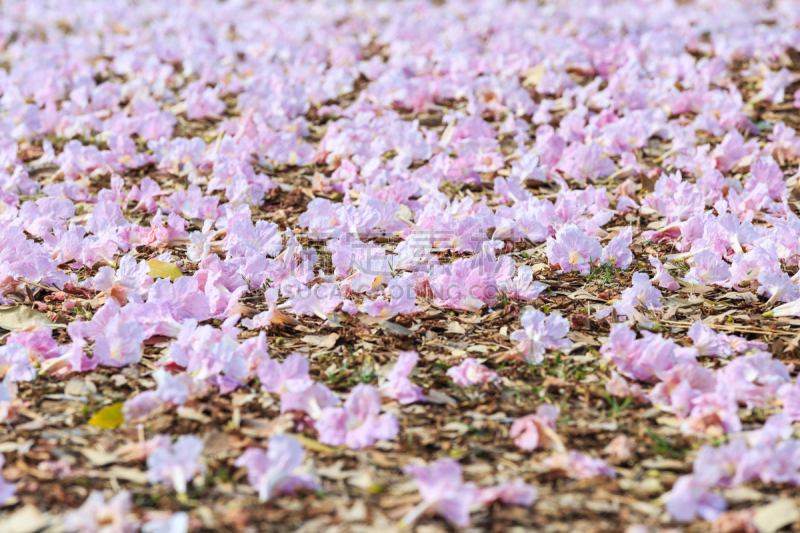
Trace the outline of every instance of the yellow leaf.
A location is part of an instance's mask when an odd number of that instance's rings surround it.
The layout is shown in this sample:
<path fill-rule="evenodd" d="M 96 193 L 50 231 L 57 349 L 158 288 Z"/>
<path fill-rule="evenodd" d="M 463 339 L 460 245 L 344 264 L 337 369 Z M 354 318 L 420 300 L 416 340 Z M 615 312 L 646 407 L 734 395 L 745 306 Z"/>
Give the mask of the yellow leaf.
<path fill-rule="evenodd" d="M 155 260 L 151 260 L 147 262 L 150 268 L 149 275 L 154 278 L 168 278 L 172 281 L 183 275 L 178 266 L 172 263 Z"/>
<path fill-rule="evenodd" d="M 112 429 L 121 425 L 124 423 L 124 416 L 122 412 L 123 402 L 119 402 L 106 407 L 95 413 L 88 422 L 88 424 L 105 429 Z"/>
<path fill-rule="evenodd" d="M 306 448 L 311 450 L 320 452 L 325 453 L 333 453 L 337 451 L 343 447 L 336 448 L 321 443 L 315 440 L 300 434 L 290 434 L 297 440 Z"/>

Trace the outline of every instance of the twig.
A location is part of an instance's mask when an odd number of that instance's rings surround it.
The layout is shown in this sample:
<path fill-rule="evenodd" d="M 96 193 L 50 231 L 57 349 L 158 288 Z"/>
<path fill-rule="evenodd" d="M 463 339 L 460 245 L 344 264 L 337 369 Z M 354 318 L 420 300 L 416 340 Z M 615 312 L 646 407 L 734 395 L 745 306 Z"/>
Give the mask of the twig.
<path fill-rule="evenodd" d="M 34 282 L 31 281 L 24 278 L 19 278 L 19 281 L 47 290 L 53 292 L 58 292 L 58 289 L 42 285 L 38 283 Z"/>

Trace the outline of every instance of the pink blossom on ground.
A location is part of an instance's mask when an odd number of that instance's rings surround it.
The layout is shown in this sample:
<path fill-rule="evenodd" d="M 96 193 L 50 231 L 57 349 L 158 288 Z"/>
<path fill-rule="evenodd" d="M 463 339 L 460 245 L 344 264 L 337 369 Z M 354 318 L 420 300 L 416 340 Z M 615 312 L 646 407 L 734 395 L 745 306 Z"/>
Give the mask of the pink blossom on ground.
<path fill-rule="evenodd" d="M 402 405 L 426 401 L 426 398 L 419 387 L 410 382 L 409 377 L 419 359 L 418 353 L 414 351 L 399 352 L 398 359 L 392 369 L 387 376 L 386 382 L 381 388 L 381 395 L 397 400 Z"/>
<path fill-rule="evenodd" d="M 673 487 L 665 496 L 667 511 L 677 520 L 686 522 L 698 517 L 708 521 L 715 519 L 720 513 L 726 509 L 726 504 L 724 498 L 710 491 L 709 487 L 701 480 L 694 475 L 680 477 Z"/>
<path fill-rule="evenodd" d="M 101 492 L 93 491 L 79 509 L 68 512 L 64 517 L 63 526 L 65 531 L 76 533 L 134 533 L 138 528 L 139 524 L 132 514 L 131 494 L 124 490 L 115 495 L 107 501 Z"/>
<path fill-rule="evenodd" d="M 423 501 L 406 514 L 401 520 L 402 527 L 411 527 L 422 514 L 429 510 L 435 512 L 456 526 L 465 527 L 469 525 L 470 520 L 469 516 L 472 506 L 479 502 L 480 492 L 474 484 L 463 482 L 461 465 L 453 459 L 440 459 L 428 466 L 409 465 L 403 468 L 406 473 L 415 477 Z"/>
<path fill-rule="evenodd" d="M 552 264 L 559 264 L 566 273 L 575 270 L 583 274 L 588 274 L 593 261 L 600 259 L 602 255 L 602 248 L 596 239 L 589 237 L 575 225 L 569 223 L 556 232 L 555 238 L 550 237 L 547 241 L 547 259 Z"/>
<path fill-rule="evenodd" d="M 578 479 L 585 479 L 597 476 L 603 476 L 616 477 L 614 470 L 599 459 L 588 456 L 574 450 L 553 455 L 544 460 L 544 466 L 552 470 L 560 471 L 564 472 L 567 476 Z"/>
<path fill-rule="evenodd" d="M 171 487 L 179 494 L 185 494 L 187 489 L 187 483 L 198 474 L 205 474 L 206 468 L 198 461 L 204 446 L 203 441 L 194 435 L 187 435 L 178 438 L 173 444 L 168 441 L 159 441 L 159 445 L 151 452 L 147 459 L 148 477 L 151 483 L 162 482 Z"/>
<path fill-rule="evenodd" d="M 563 338 L 569 331 L 569 322 L 561 316 L 553 314 L 548 316 L 538 310 L 526 310 L 519 320 L 524 329 L 515 331 L 510 335 L 510 339 L 517 344 L 517 350 L 525 360 L 533 364 L 540 364 L 544 359 L 545 350 L 568 348 L 573 345 L 571 340 Z"/>
<path fill-rule="evenodd" d="M 478 500 L 481 506 L 486 506 L 495 501 L 498 501 L 505 504 L 527 506 L 531 505 L 536 499 L 538 495 L 538 491 L 533 487 L 525 483 L 520 478 L 513 481 L 506 481 L 495 486 L 480 489 Z"/>
<path fill-rule="evenodd" d="M 479 363 L 473 358 L 466 358 L 462 363 L 455 367 L 448 369 L 447 376 L 451 378 L 456 385 L 463 386 L 470 386 L 479 385 L 500 380 L 500 378 L 497 373 Z"/>
<path fill-rule="evenodd" d="M 13 483 L 8 482 L 2 475 L 2 470 L 5 460 L 4 454 L 0 454 L 0 504 L 4 503 L 7 500 L 16 493 L 16 489 Z"/>
<path fill-rule="evenodd" d="M 322 410 L 319 420 L 315 420 L 315 427 L 319 433 L 319 441 L 334 446 L 346 444 L 349 448 L 358 449 L 368 447 L 380 440 L 390 440 L 396 437 L 399 430 L 399 425 L 395 416 L 390 413 L 380 413 L 381 407 L 380 394 L 375 387 L 364 384 L 360 384 L 352 389 L 343 407 L 327 407 Z"/>
<path fill-rule="evenodd" d="M 299 472 L 305 456 L 305 451 L 300 443 L 292 437 L 285 435 L 276 435 L 269 440 L 266 451 L 259 448 L 248 448 L 235 462 L 236 467 L 246 467 L 248 479 L 252 487 L 258 492 L 259 500 L 264 503 L 278 494 L 294 492 L 297 488 L 302 487 L 314 490 L 319 486 L 308 473 Z"/>
<path fill-rule="evenodd" d="M 564 451 L 563 443 L 555 431 L 556 421 L 560 412 L 557 406 L 545 404 L 539 406 L 535 414 L 527 415 L 514 421 L 510 429 L 509 436 L 515 439 L 514 444 L 521 449 L 531 451 L 541 446 L 553 449 L 557 451 Z"/>
<path fill-rule="evenodd" d="M 269 359 L 261 363 L 257 369 L 257 374 L 261 382 L 262 389 L 267 392 L 279 394 L 290 392 L 300 393 L 313 385 L 313 382 L 309 376 L 309 362 L 299 353 L 293 353 L 281 363 L 275 360 Z"/>

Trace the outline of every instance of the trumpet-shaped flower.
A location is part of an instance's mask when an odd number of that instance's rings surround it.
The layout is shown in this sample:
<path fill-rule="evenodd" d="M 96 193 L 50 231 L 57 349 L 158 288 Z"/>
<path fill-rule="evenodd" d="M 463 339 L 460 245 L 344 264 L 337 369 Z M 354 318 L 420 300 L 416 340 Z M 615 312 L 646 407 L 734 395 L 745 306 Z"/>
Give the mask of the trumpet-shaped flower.
<path fill-rule="evenodd" d="M 558 264 L 566 273 L 575 270 L 583 274 L 588 274 L 592 263 L 602 257 L 602 248 L 596 239 L 586 236 L 583 231 L 573 224 L 567 224 L 556 232 L 555 238 L 548 238 L 546 250 L 548 261 L 552 264 Z"/>
<path fill-rule="evenodd" d="M 479 385 L 500 380 L 498 374 L 487 367 L 479 363 L 473 358 L 467 358 L 462 363 L 455 367 L 448 369 L 447 376 L 451 378 L 456 385 L 463 386 L 468 386 Z"/>
<path fill-rule="evenodd" d="M 345 444 L 351 448 L 358 449 L 370 446 L 380 439 L 390 440 L 396 436 L 399 430 L 398 420 L 392 413 L 381 413 L 380 394 L 375 387 L 363 383 L 353 388 L 345 402 L 344 407 L 327 407 L 323 409 L 319 420 L 314 423 L 319 435 L 319 440 L 323 443 L 336 446 Z"/>
<path fill-rule="evenodd" d="M 417 482 L 422 501 L 401 519 L 401 524 L 405 527 L 409 527 L 425 512 L 429 510 L 434 511 L 450 522 L 460 527 L 465 527 L 469 525 L 469 516 L 471 508 L 478 501 L 480 493 L 475 484 L 463 482 L 461 465 L 453 459 L 440 459 L 428 466 L 408 465 L 403 469 L 406 473 L 414 476 Z"/>
<path fill-rule="evenodd" d="M 557 349 L 568 348 L 572 346 L 572 341 L 564 338 L 569 331 L 569 322 L 564 318 L 558 315 L 552 315 L 548 316 L 538 310 L 527 310 L 519 320 L 524 329 L 515 331 L 510 335 L 510 339 L 517 343 L 517 350 L 526 361 L 537 364 L 544 360 L 544 354 L 547 349 Z"/>
<path fill-rule="evenodd" d="M 198 461 L 204 446 L 203 441 L 194 435 L 187 435 L 178 438 L 173 445 L 167 440 L 159 445 L 149 456 L 147 460 L 148 472 L 148 478 L 153 483 L 162 482 L 175 489 L 178 494 L 185 494 L 187 489 L 187 483 L 197 475 L 205 473 L 205 467 Z"/>
<path fill-rule="evenodd" d="M 248 448 L 243 455 L 236 460 L 235 467 L 246 467 L 248 479 L 251 485 L 257 492 L 261 502 L 265 502 L 277 495 L 291 493 L 301 487 L 313 490 L 319 487 L 310 474 L 299 471 L 304 459 L 305 451 L 301 444 L 294 438 L 286 435 L 276 435 L 270 438 L 266 451 L 260 448 Z"/>

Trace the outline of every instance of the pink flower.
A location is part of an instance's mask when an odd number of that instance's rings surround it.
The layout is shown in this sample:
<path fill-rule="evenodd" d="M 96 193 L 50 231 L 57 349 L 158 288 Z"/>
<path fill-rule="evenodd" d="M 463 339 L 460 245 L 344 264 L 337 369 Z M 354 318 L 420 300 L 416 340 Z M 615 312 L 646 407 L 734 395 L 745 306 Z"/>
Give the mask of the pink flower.
<path fill-rule="evenodd" d="M 395 416 L 390 413 L 380 414 L 381 405 L 379 392 L 375 387 L 364 384 L 358 384 L 350 393 L 343 407 L 327 407 L 323 409 L 320 419 L 315 422 L 315 427 L 319 433 L 319 441 L 334 446 L 346 444 L 349 448 L 358 449 L 370 446 L 378 440 L 384 439 L 389 440 L 395 438 L 399 430 L 399 425 Z"/>
<path fill-rule="evenodd" d="M 257 370 L 257 374 L 261 382 L 262 390 L 272 393 L 281 394 L 287 392 L 300 393 L 313 385 L 313 381 L 309 376 L 309 362 L 299 353 L 293 353 L 284 360 L 283 364 L 269 358 L 260 364 Z"/>
<path fill-rule="evenodd" d="M 278 434 L 270 438 L 267 450 L 256 448 L 248 448 L 243 455 L 236 460 L 235 466 L 247 468 L 248 480 L 253 488 L 257 491 L 261 502 L 268 501 L 277 494 L 285 494 L 294 492 L 298 487 L 304 487 L 312 490 L 317 489 L 318 485 L 310 475 L 298 471 L 303 463 L 305 451 L 300 443 L 290 436 Z"/>
<path fill-rule="evenodd" d="M 699 285 L 716 284 L 722 284 L 730 279 L 730 267 L 715 253 L 710 250 L 704 250 L 693 256 L 693 265 L 687 273 L 684 280 L 690 283 Z"/>
<path fill-rule="evenodd" d="M 510 336 L 511 340 L 518 343 L 517 350 L 525 360 L 531 363 L 538 364 L 544 360 L 544 354 L 547 349 L 559 349 L 572 347 L 572 341 L 563 338 L 569 331 L 569 322 L 564 318 L 558 315 L 546 315 L 538 310 L 528 310 L 520 317 L 520 322 L 524 329 L 515 331 Z"/>
<path fill-rule="evenodd" d="M 418 517 L 428 510 L 432 510 L 450 522 L 460 527 L 467 527 L 470 521 L 469 516 L 471 507 L 479 501 L 479 492 L 473 483 L 463 483 L 461 465 L 453 459 L 440 459 L 426 467 L 415 465 L 404 466 L 404 472 L 415 477 L 423 500 L 400 520 L 400 525 L 405 528 L 411 527 Z"/>
<path fill-rule="evenodd" d="M 574 180 L 584 182 L 588 179 L 603 178 L 609 176 L 614 171 L 615 167 L 613 161 L 605 156 L 600 145 L 596 143 L 586 145 L 581 142 L 573 142 L 563 153 L 557 168 L 565 173 Z"/>
<path fill-rule="evenodd" d="M 292 411 L 299 411 L 304 412 L 314 420 L 320 420 L 323 410 L 328 407 L 334 407 L 340 402 L 339 398 L 328 389 L 325 385 L 319 384 L 315 384 L 301 391 L 283 392 L 280 397 L 281 403 L 281 413 Z"/>
<path fill-rule="evenodd" d="M 552 470 L 562 471 L 570 477 L 578 479 L 586 479 L 598 476 L 603 476 L 616 477 L 616 472 L 600 459 L 590 457 L 574 450 L 570 450 L 569 452 L 556 454 L 549 457 L 544 461 L 544 466 Z"/>
<path fill-rule="evenodd" d="M 510 281 L 504 284 L 502 288 L 505 290 L 507 296 L 510 298 L 525 300 L 533 300 L 539 297 L 542 292 L 547 289 L 547 285 L 533 280 L 533 273 L 531 267 L 523 265 L 518 268 L 516 276 Z"/>
<path fill-rule="evenodd" d="M 694 474 L 680 477 L 673 487 L 665 496 L 667 510 L 676 520 L 687 522 L 693 520 L 698 516 L 707 521 L 715 519 L 720 513 L 726 509 L 726 504 L 724 498 L 710 491 L 708 486 Z"/>
<path fill-rule="evenodd" d="M 683 432 L 693 434 L 701 434 L 705 433 L 720 436 L 728 433 L 741 431 L 742 424 L 737 414 L 737 404 L 730 391 L 716 392 L 702 394 L 692 400 L 692 408 L 688 418 L 680 425 Z"/>
<path fill-rule="evenodd" d="M 481 489 L 478 496 L 478 501 L 480 506 L 486 506 L 495 501 L 499 501 L 505 504 L 529 506 L 535 501 L 538 495 L 538 491 L 533 487 L 525 483 L 520 478 L 513 481 L 507 481 L 493 487 L 489 487 Z"/>
<path fill-rule="evenodd" d="M 14 484 L 7 482 L 0 473 L 0 504 L 4 503 L 7 500 L 16 493 L 16 489 Z M 0 454 L 0 471 L 1 473 L 4 463 L 5 459 L 3 454 Z"/>
<path fill-rule="evenodd" d="M 159 446 L 154 449 L 147 459 L 148 477 L 151 483 L 162 482 L 175 489 L 178 494 L 185 494 L 188 482 L 198 474 L 204 474 L 206 469 L 198 460 L 204 446 L 203 441 L 194 435 L 185 435 L 177 439 L 174 444 L 170 444 L 168 437 L 164 442 L 159 441 Z"/>
<path fill-rule="evenodd" d="M 777 393 L 783 404 L 783 411 L 789 419 L 795 422 L 800 422 L 800 384 L 796 384 L 792 385 L 787 383 L 781 386 Z"/>
<path fill-rule="evenodd" d="M 631 439 L 624 435 L 618 435 L 604 448 L 604 452 L 608 454 L 612 463 L 625 463 L 631 459 L 635 452 L 635 448 Z"/>
<path fill-rule="evenodd" d="M 619 235 L 611 239 L 608 245 L 603 249 L 600 263 L 604 264 L 611 263 L 615 268 L 627 269 L 633 260 L 633 255 L 628 248 L 632 242 L 632 227 L 626 227 L 621 230 Z"/>
<path fill-rule="evenodd" d="M 597 318 L 605 318 L 612 315 L 612 310 L 615 310 L 618 316 L 623 319 L 630 317 L 636 319 L 639 323 L 651 324 L 651 321 L 635 308 L 642 307 L 649 310 L 658 310 L 662 308 L 661 299 L 661 292 L 656 288 L 652 286 L 649 277 L 643 273 L 638 272 L 633 274 L 632 279 L 632 286 L 623 291 L 620 298 L 610 306 L 597 312 Z"/>
<path fill-rule="evenodd" d="M 32 365 L 27 350 L 21 344 L 7 344 L 4 346 L 0 346 L 0 379 L 4 380 L 10 383 L 18 381 L 32 381 L 36 376 L 36 370 Z"/>
<path fill-rule="evenodd" d="M 612 370 L 611 373 L 611 379 L 606 382 L 606 391 L 613 396 L 619 398 L 632 398 L 641 403 L 646 403 L 647 399 L 643 394 L 641 386 L 636 383 L 631 384 L 617 372 Z"/>
<path fill-rule="evenodd" d="M 115 367 L 121 367 L 136 363 L 141 359 L 141 352 L 144 339 L 144 331 L 136 320 L 124 320 L 119 314 L 111 318 L 96 338 L 93 359 L 99 364 Z"/>
<path fill-rule="evenodd" d="M 133 257 L 125 255 L 119 262 L 119 267 L 115 272 L 112 268 L 104 266 L 100 268 L 95 276 L 91 278 L 92 286 L 98 291 L 116 300 L 122 306 L 129 300 L 142 303 L 142 296 L 153 283 L 153 278 L 149 276 L 150 266 L 144 261 L 137 263 Z"/>
<path fill-rule="evenodd" d="M 177 405 L 183 405 L 191 393 L 196 393 L 202 390 L 202 382 L 196 384 L 191 376 L 186 374 L 175 376 L 169 373 L 162 367 L 154 371 L 152 375 L 158 386 L 155 391 L 145 391 L 125 402 L 123 406 L 123 413 L 127 422 L 147 415 L 161 405 L 167 403 Z"/>
<path fill-rule="evenodd" d="M 447 374 L 453 381 L 456 385 L 465 386 L 479 385 L 485 383 L 499 381 L 500 379 L 497 373 L 486 367 L 480 364 L 473 358 L 466 358 L 459 366 L 448 369 Z"/>
<path fill-rule="evenodd" d="M 163 518 L 152 519 L 143 524 L 141 529 L 141 533 L 185 533 L 190 531 L 189 516 L 186 512 L 176 512 Z"/>
<path fill-rule="evenodd" d="M 115 495 L 106 502 L 102 493 L 94 490 L 79 509 L 65 513 L 63 525 L 65 531 L 79 533 L 134 533 L 138 527 L 138 522 L 132 514 L 131 497 L 129 491 L 123 490 Z"/>
<path fill-rule="evenodd" d="M 559 264 L 566 273 L 575 270 L 583 274 L 588 274 L 593 261 L 600 259 L 602 255 L 602 248 L 596 239 L 586 236 L 575 224 L 568 224 L 557 231 L 555 238 L 551 237 L 547 239 L 546 251 L 548 260 L 551 264 Z"/>
<path fill-rule="evenodd" d="M 31 331 L 21 331 L 10 335 L 7 340 L 7 345 L 18 344 L 25 348 L 31 361 L 39 362 L 61 356 L 64 351 L 52 336 L 52 331 L 48 328 L 42 329 L 35 329 Z"/>
<path fill-rule="evenodd" d="M 521 449 L 531 451 L 537 449 L 540 445 L 559 451 L 564 451 L 563 443 L 555 431 L 556 422 L 560 409 L 556 406 L 544 404 L 537 408 L 536 414 L 527 415 L 514 421 L 509 434 L 514 440 L 515 445 Z"/>
<path fill-rule="evenodd" d="M 409 377 L 419 359 L 418 353 L 414 351 L 399 352 L 397 361 L 388 375 L 385 383 L 380 389 L 382 395 L 396 400 L 402 405 L 406 405 L 417 402 L 424 402 L 426 399 L 419 386 L 412 384 Z"/>

